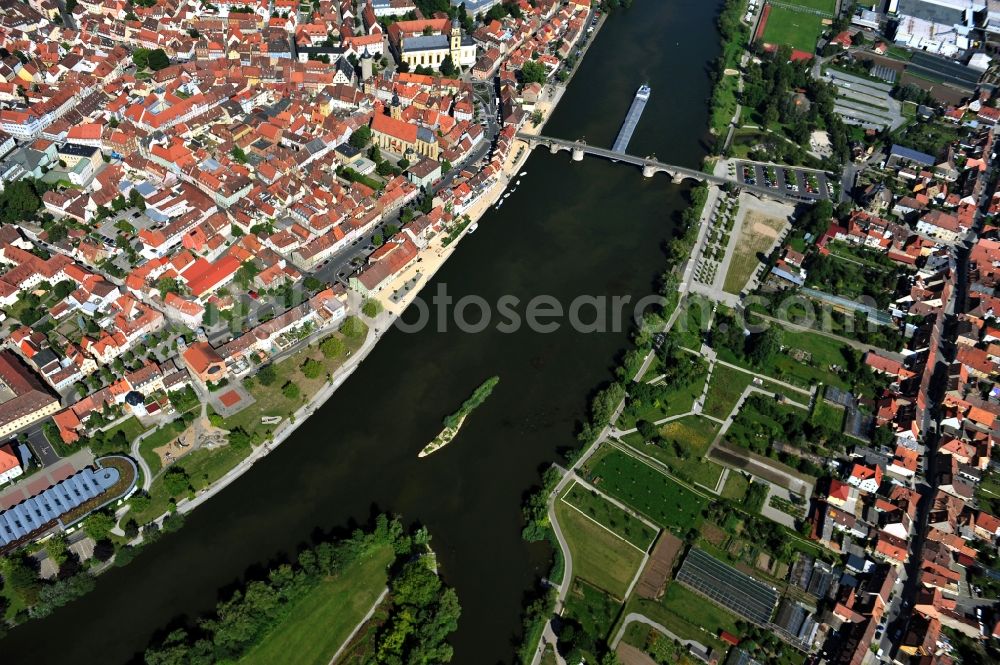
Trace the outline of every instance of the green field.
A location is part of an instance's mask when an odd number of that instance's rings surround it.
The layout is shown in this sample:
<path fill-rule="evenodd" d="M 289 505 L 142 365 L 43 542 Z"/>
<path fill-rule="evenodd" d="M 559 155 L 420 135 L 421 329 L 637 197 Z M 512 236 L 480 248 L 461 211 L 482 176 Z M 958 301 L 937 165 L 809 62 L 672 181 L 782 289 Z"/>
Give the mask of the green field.
<path fill-rule="evenodd" d="M 607 530 L 571 506 L 559 501 L 554 506 L 555 514 L 573 557 L 573 571 L 576 576 L 619 598 L 623 598 L 642 561 L 643 553 L 635 547 Z"/>
<path fill-rule="evenodd" d="M 778 45 L 787 45 L 795 49 L 809 53 L 815 52 L 818 38 L 822 35 L 824 29 L 821 16 L 808 12 L 792 10 L 784 7 L 772 6 L 762 38 L 763 43 Z"/>
<path fill-rule="evenodd" d="M 844 416 L 844 408 L 830 404 L 822 399 L 817 399 L 814 411 L 811 418 L 811 422 L 816 425 L 822 426 L 834 432 L 841 432 L 843 428 Z"/>
<path fill-rule="evenodd" d="M 656 537 L 657 531 L 608 501 L 600 495 L 574 482 L 562 495 L 561 499 L 580 510 L 584 514 L 598 522 L 622 538 L 642 550 L 646 550 Z"/>
<path fill-rule="evenodd" d="M 682 638 L 693 639 L 717 648 L 724 653 L 729 646 L 716 637 L 722 629 L 734 635 L 742 635 L 736 624 L 738 617 L 711 602 L 675 581 L 670 581 L 663 597 L 659 602 L 639 599 L 629 603 L 627 610 L 641 612 Z"/>
<path fill-rule="evenodd" d="M 565 615 L 577 620 L 588 635 L 606 637 L 609 633 L 621 608 L 622 603 L 611 597 L 599 589 L 577 579 L 575 580 L 565 601 Z"/>
<path fill-rule="evenodd" d="M 238 661 L 243 665 L 268 665 L 293 659 L 298 665 L 327 665 L 336 651 L 366 614 L 387 584 L 387 567 L 395 557 L 390 547 L 382 546 L 366 557 L 343 568 L 337 576 L 324 581 L 289 606 L 286 616 L 276 624 L 260 643 Z"/>
<path fill-rule="evenodd" d="M 836 0 L 779 0 L 780 4 L 793 5 L 807 9 L 810 9 L 825 13 L 829 19 L 833 17 L 836 7 Z"/>
<path fill-rule="evenodd" d="M 728 476 L 724 487 L 722 491 L 722 497 L 742 502 L 749 487 L 749 481 L 742 473 L 732 470 Z"/>
<path fill-rule="evenodd" d="M 847 390 L 851 388 L 840 376 L 833 366 L 843 368 L 847 363 L 845 352 L 851 351 L 848 346 L 836 340 L 828 338 L 814 332 L 802 332 L 783 328 L 782 333 L 783 352 L 772 357 L 766 366 L 760 369 L 750 368 L 746 360 L 738 357 L 729 349 L 724 347 L 716 348 L 719 358 L 736 365 L 747 366 L 752 373 L 765 375 L 798 386 L 803 389 L 817 383 L 823 383 Z M 801 393 L 794 396 L 794 400 L 804 404 L 808 399 L 806 395 Z M 791 396 L 793 392 L 783 388 L 775 391 Z M 752 324 L 761 321 L 751 316 L 749 319 Z M 761 386 L 767 389 L 775 389 L 775 386 Z"/>
<path fill-rule="evenodd" d="M 183 420 L 177 419 L 158 428 L 156 432 L 149 435 L 140 442 L 139 447 L 140 454 L 150 467 L 150 471 L 154 476 L 160 471 L 162 466 L 160 458 L 153 450 L 172 442 L 186 427 Z"/>
<path fill-rule="evenodd" d="M 707 500 L 675 482 L 649 465 L 616 449 L 609 449 L 605 454 L 588 464 L 593 483 L 603 491 L 615 497 L 662 526 L 684 531 L 699 524 L 701 520 L 701 511 L 707 505 Z"/>
<path fill-rule="evenodd" d="M 751 383 L 753 377 L 750 373 L 719 364 L 714 367 L 705 402 L 703 412 L 707 415 L 722 419 L 729 416 L 746 387 Z"/>
<path fill-rule="evenodd" d="M 105 437 L 109 440 L 120 431 L 124 434 L 126 440 L 130 444 L 140 435 L 147 430 L 138 420 L 135 416 L 131 416 L 116 425 L 106 430 Z"/>
<path fill-rule="evenodd" d="M 699 372 L 692 380 L 682 385 L 664 387 L 663 403 L 654 405 L 644 405 L 633 413 L 631 409 L 625 409 L 615 426 L 623 430 L 633 428 L 638 420 L 646 420 L 653 422 L 691 411 L 694 401 L 702 393 L 708 368 L 701 363 L 703 371 Z"/>

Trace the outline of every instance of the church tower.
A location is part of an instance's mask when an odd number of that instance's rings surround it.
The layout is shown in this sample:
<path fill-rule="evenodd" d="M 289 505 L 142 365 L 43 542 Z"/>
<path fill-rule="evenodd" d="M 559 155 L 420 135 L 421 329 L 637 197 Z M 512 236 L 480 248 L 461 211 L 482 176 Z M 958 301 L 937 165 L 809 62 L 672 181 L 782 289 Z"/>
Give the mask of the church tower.
<path fill-rule="evenodd" d="M 461 27 L 459 20 L 457 18 L 452 21 L 450 44 L 450 56 L 455 67 L 459 66 L 462 42 Z"/>

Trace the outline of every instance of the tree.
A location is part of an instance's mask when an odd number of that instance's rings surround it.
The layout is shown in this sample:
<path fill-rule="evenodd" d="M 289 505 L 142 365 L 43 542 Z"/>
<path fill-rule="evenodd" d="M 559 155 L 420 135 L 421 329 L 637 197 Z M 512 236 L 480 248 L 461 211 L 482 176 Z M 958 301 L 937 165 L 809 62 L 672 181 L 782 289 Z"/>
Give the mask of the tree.
<path fill-rule="evenodd" d="M 659 431 L 653 423 L 647 420 L 639 420 L 636 424 L 637 430 L 646 442 L 656 442 L 659 438 Z"/>
<path fill-rule="evenodd" d="M 527 84 L 536 82 L 542 84 L 546 83 L 547 77 L 547 70 L 543 64 L 535 60 L 528 60 L 523 65 L 521 71 L 522 83 Z"/>
<path fill-rule="evenodd" d="M 451 78 L 456 76 L 458 72 L 452 57 L 448 54 L 442 61 L 440 65 L 440 71 L 443 76 Z"/>
<path fill-rule="evenodd" d="M 155 71 L 158 71 L 164 69 L 170 65 L 169 59 L 164 50 L 159 48 L 150 52 L 148 58 L 148 66 Z"/>
<path fill-rule="evenodd" d="M 0 220 L 9 223 L 13 223 L 30 219 L 42 205 L 40 195 L 44 190 L 44 186 L 38 187 L 34 181 L 22 179 L 7 184 L 4 190 L 0 195 Z"/>
<path fill-rule="evenodd" d="M 247 156 L 244 150 L 238 146 L 234 146 L 231 151 L 232 157 L 237 161 L 244 164 L 248 162 Z"/>
<path fill-rule="evenodd" d="M 307 378 L 312 379 L 319 378 L 323 373 L 324 369 L 324 365 L 315 359 L 309 358 L 303 363 L 302 368 L 303 375 Z"/>
<path fill-rule="evenodd" d="M 59 567 L 68 559 L 68 543 L 65 533 L 60 533 L 48 539 L 45 543 L 44 549 L 49 558 Z"/>
<path fill-rule="evenodd" d="M 158 280 L 157 285 L 158 290 L 160 291 L 161 297 L 165 298 L 168 293 L 180 294 L 184 288 L 182 284 L 176 277 L 163 277 Z"/>
<path fill-rule="evenodd" d="M 116 523 L 114 516 L 108 512 L 102 510 L 91 514 L 86 519 L 84 523 L 84 529 L 88 536 L 93 538 L 96 542 L 106 538 Z"/>
<path fill-rule="evenodd" d="M 308 275 L 303 282 L 303 286 L 307 291 L 314 292 L 318 291 L 322 289 L 324 285 L 322 281 L 311 275 Z"/>
<path fill-rule="evenodd" d="M 364 334 L 365 327 L 358 318 L 354 316 L 351 316 L 346 318 L 341 327 L 341 331 L 346 337 L 353 338 L 357 338 Z"/>
<path fill-rule="evenodd" d="M 763 332 L 752 335 L 747 341 L 748 352 L 747 355 L 749 360 L 757 367 L 762 367 L 769 363 L 773 356 L 780 351 L 782 343 L 782 334 L 780 329 L 776 325 L 772 325 Z"/>
<path fill-rule="evenodd" d="M 229 445 L 236 449 L 243 450 L 249 450 L 252 446 L 254 437 L 241 427 L 237 427 L 230 432 L 228 436 L 228 441 Z"/>
<path fill-rule="evenodd" d="M 370 142 L 372 135 L 370 128 L 366 125 L 363 125 L 352 133 L 349 139 L 349 144 L 354 147 L 360 149 L 365 147 Z"/>
<path fill-rule="evenodd" d="M 132 59 L 137 71 L 144 71 L 148 66 L 149 49 L 143 48 L 135 48 L 132 53 Z"/>
<path fill-rule="evenodd" d="M 287 399 L 292 400 L 297 399 L 300 395 L 300 389 L 297 384 L 292 382 L 287 382 L 282 388 L 282 393 Z"/>
<path fill-rule="evenodd" d="M 259 270 L 253 260 L 245 260 L 236 272 L 234 278 L 237 284 L 246 289 L 259 273 Z"/>
<path fill-rule="evenodd" d="M 105 538 L 96 542 L 94 547 L 93 554 L 94 557 L 97 561 L 104 562 L 108 561 L 115 553 L 115 546 L 109 539 Z"/>
<path fill-rule="evenodd" d="M 261 385 L 266 386 L 272 385 L 277 379 L 277 374 L 272 364 L 267 364 L 260 368 L 256 376 Z"/>
<path fill-rule="evenodd" d="M 369 318 L 375 318 L 383 309 L 381 304 L 377 299 L 369 298 L 364 301 L 362 308 L 362 313 Z"/>
<path fill-rule="evenodd" d="M 190 479 L 186 471 L 182 467 L 176 466 L 172 466 L 164 473 L 163 479 L 164 486 L 170 496 L 176 498 L 188 494 L 191 490 L 191 486 Z"/>
<path fill-rule="evenodd" d="M 320 350 L 326 358 L 333 358 L 341 355 L 344 350 L 344 344 L 340 338 L 331 335 L 331 336 L 324 339 L 320 346 Z"/>

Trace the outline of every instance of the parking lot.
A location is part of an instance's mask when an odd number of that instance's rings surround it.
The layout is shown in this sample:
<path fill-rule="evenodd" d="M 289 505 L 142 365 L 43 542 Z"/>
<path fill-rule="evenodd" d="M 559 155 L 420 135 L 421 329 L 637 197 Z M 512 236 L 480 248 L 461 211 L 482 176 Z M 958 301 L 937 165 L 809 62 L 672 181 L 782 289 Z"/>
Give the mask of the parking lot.
<path fill-rule="evenodd" d="M 831 68 L 825 72 L 824 79 L 837 87 L 837 96 L 834 109 L 845 123 L 867 128 L 882 129 L 889 127 L 895 129 L 904 123 L 899 102 L 891 97 L 890 92 L 893 86 L 891 83 L 884 83 Z"/>
<path fill-rule="evenodd" d="M 781 190 L 817 200 L 827 198 L 834 199 L 836 194 L 833 190 L 832 185 L 824 172 L 792 167 L 786 167 L 746 161 L 736 161 L 735 166 L 737 179 L 745 184 L 767 187 L 777 190 Z"/>

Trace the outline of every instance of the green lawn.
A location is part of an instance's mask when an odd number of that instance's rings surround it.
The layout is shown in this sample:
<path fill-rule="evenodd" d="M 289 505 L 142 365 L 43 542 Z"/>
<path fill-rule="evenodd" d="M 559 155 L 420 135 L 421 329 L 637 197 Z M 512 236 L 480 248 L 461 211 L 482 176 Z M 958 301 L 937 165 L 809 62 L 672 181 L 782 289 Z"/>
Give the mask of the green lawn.
<path fill-rule="evenodd" d="M 813 53 L 816 48 L 817 41 L 823 32 L 822 17 L 811 13 L 798 11 L 777 6 L 772 6 L 762 38 L 763 43 L 778 45 L 787 45 L 804 52 Z"/>
<path fill-rule="evenodd" d="M 146 431 L 146 429 L 135 416 L 131 416 L 120 423 L 108 429 L 105 436 L 109 440 L 120 431 L 124 434 L 126 439 L 130 444 L 140 435 Z"/>
<path fill-rule="evenodd" d="M 293 660 L 298 665 L 327 665 L 336 651 L 366 614 L 387 584 L 387 566 L 395 559 L 391 548 L 385 546 L 377 549 L 368 556 L 347 566 L 336 576 L 324 581 L 290 605 L 286 616 L 269 631 L 265 638 L 238 662 L 244 665 L 266 665 Z"/>
<path fill-rule="evenodd" d="M 608 449 L 605 453 L 588 464 L 593 483 L 603 491 L 613 496 L 660 525 L 682 531 L 698 525 L 701 520 L 701 512 L 707 503 L 706 499 L 685 488 L 651 466 L 617 449 Z"/>
<path fill-rule="evenodd" d="M 682 638 L 695 640 L 719 649 L 724 654 L 728 646 L 716 637 L 722 629 L 737 636 L 742 634 L 735 624 L 739 618 L 675 581 L 670 581 L 662 599 L 655 601 L 636 599 L 629 603 L 627 611 L 639 611 Z"/>
<path fill-rule="evenodd" d="M 565 601 L 565 615 L 577 620 L 587 634 L 602 639 L 606 639 L 623 604 L 599 589 L 577 579 L 575 580 Z"/>
<path fill-rule="evenodd" d="M 822 12 L 828 15 L 828 18 L 833 18 L 836 6 L 836 0 L 780 0 L 784 4 L 793 5 Z"/>
<path fill-rule="evenodd" d="M 695 400 L 702 392 L 707 374 L 707 368 L 701 363 L 703 370 L 691 381 L 682 385 L 665 387 L 663 403 L 652 405 L 645 405 L 634 413 L 629 409 L 624 410 L 616 424 L 621 430 L 633 428 L 638 420 L 646 420 L 653 422 L 691 411 Z M 691 361 L 695 360 L 693 355 Z"/>
<path fill-rule="evenodd" d="M 814 411 L 811 418 L 811 422 L 816 425 L 823 426 L 834 432 L 841 432 L 843 427 L 844 417 L 844 408 L 839 406 L 832 405 L 821 399 L 817 399 Z"/>
<path fill-rule="evenodd" d="M 642 550 L 646 550 L 656 537 L 657 531 L 610 502 L 600 495 L 574 482 L 563 494 L 561 499 L 580 510 L 580 511 Z"/>
<path fill-rule="evenodd" d="M 716 363 L 711 379 L 704 406 L 703 413 L 723 420 L 729 416 L 746 387 L 751 383 L 753 376 L 746 372 Z"/>
<path fill-rule="evenodd" d="M 703 335 L 708 329 L 713 309 L 713 303 L 707 299 L 697 295 L 687 297 L 681 305 L 683 307 L 682 314 L 677 318 L 672 332 L 677 335 L 678 343 L 683 346 L 697 351 L 701 345 Z"/>
<path fill-rule="evenodd" d="M 672 421 L 663 425 L 660 429 L 661 436 L 668 440 L 678 440 L 686 442 L 690 448 L 690 458 L 699 458 L 703 456 L 718 433 L 720 427 L 718 423 L 696 415 L 689 415 Z"/>
<path fill-rule="evenodd" d="M 139 447 L 140 454 L 150 467 L 151 473 L 155 476 L 162 468 L 160 457 L 153 450 L 168 444 L 178 437 L 180 433 L 184 431 L 185 426 L 182 420 L 178 419 L 158 428 L 156 432 L 152 433 L 141 441 Z"/>
<path fill-rule="evenodd" d="M 572 507 L 560 501 L 555 503 L 555 513 L 561 529 L 570 548 L 573 559 L 573 571 L 576 576 L 619 598 L 623 598 L 631 581 L 641 564 L 642 552 L 596 523 Z"/>
<path fill-rule="evenodd" d="M 784 347 L 781 353 L 774 356 L 763 370 L 763 374 L 800 387 L 804 389 L 816 383 L 822 383 L 844 389 L 849 389 L 848 385 L 831 366 L 844 367 L 846 364 L 845 351 L 850 351 L 849 347 L 837 341 L 812 332 L 800 332 L 783 328 L 782 333 L 782 343 Z M 759 369 L 750 368 L 745 360 L 739 358 L 728 348 L 718 347 L 719 358 L 736 365 L 748 367 L 751 372 L 758 373 Z M 800 395 L 795 401 L 806 402 L 805 395 Z M 749 322 L 754 323 L 760 320 L 751 316 Z"/>
<path fill-rule="evenodd" d="M 724 487 L 721 493 L 724 498 L 731 499 L 735 501 L 741 501 L 745 498 L 746 492 L 749 486 L 749 482 L 743 474 L 735 470 L 731 470 L 728 476 Z"/>
<path fill-rule="evenodd" d="M 206 487 L 217 480 L 250 454 L 251 450 L 246 448 L 241 449 L 226 445 L 212 449 L 203 448 L 192 452 L 179 459 L 174 465 L 184 469 L 190 477 L 191 484 L 196 492 Z M 145 511 L 135 514 L 135 518 L 141 525 L 172 509 L 172 504 L 163 483 L 162 475 L 153 480 L 149 493 L 151 498 L 149 506 Z"/>
<path fill-rule="evenodd" d="M 239 427 L 249 431 L 261 428 L 261 416 L 274 416 L 287 417 L 303 404 L 327 382 L 327 376 L 342 365 L 348 357 L 360 347 L 368 333 L 362 322 L 363 334 L 354 338 L 348 338 L 339 333 L 334 334 L 344 342 L 344 351 L 335 358 L 325 358 L 316 345 L 311 346 L 273 365 L 277 378 L 271 385 L 265 386 L 254 380 L 248 389 L 256 402 L 223 422 L 223 427 L 230 430 Z M 324 364 L 324 371 L 319 377 L 311 379 L 304 376 L 301 367 L 307 359 L 314 359 Z M 290 382 L 297 384 L 300 389 L 300 396 L 296 399 L 288 399 L 282 392 L 283 385 Z"/>

